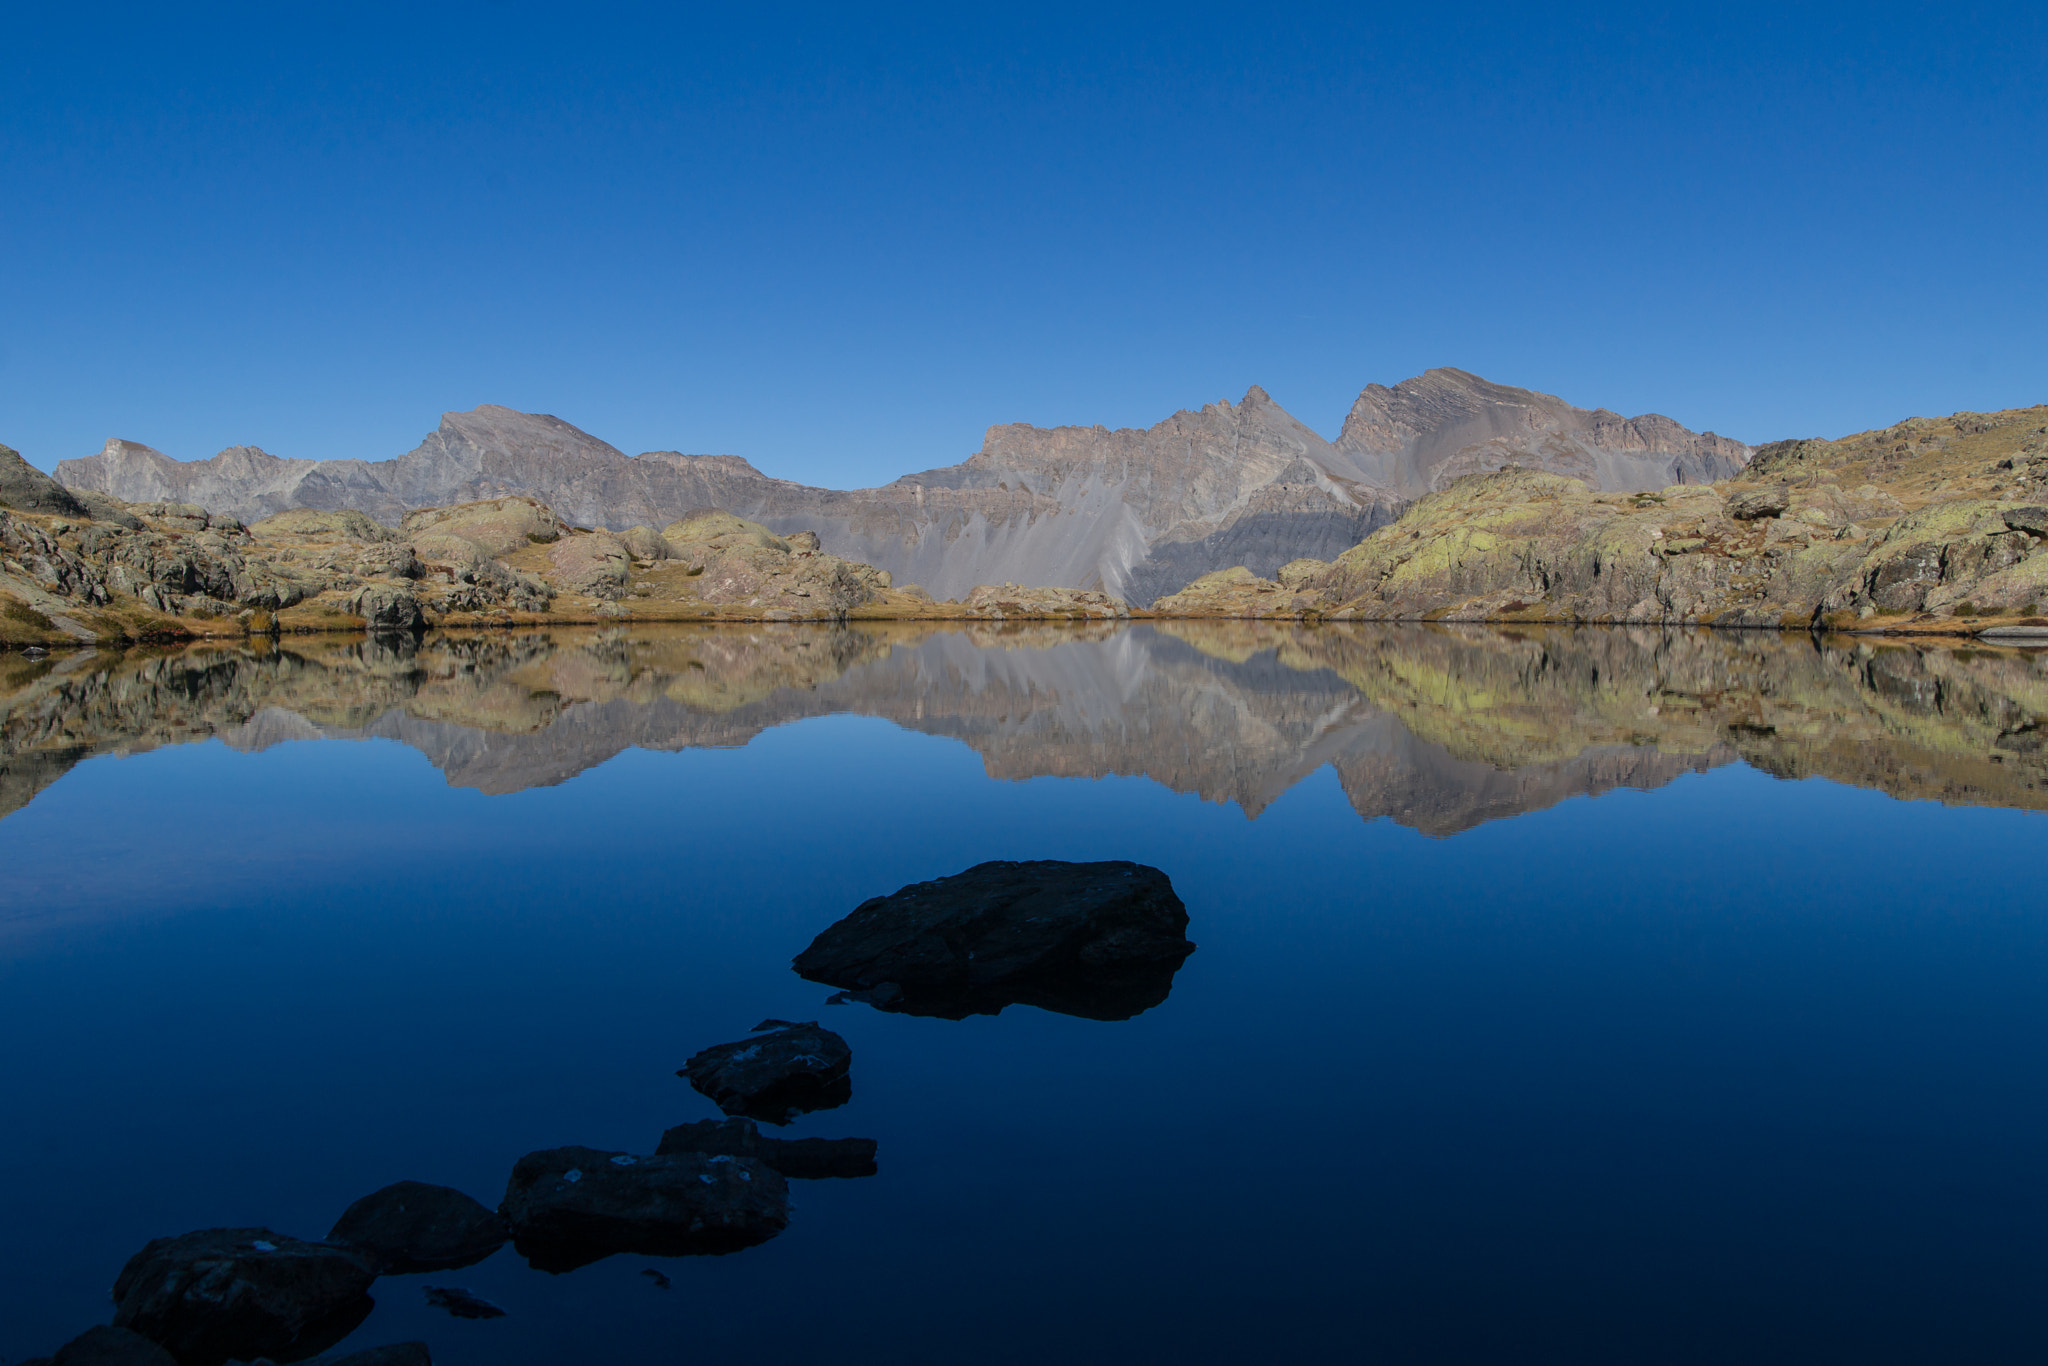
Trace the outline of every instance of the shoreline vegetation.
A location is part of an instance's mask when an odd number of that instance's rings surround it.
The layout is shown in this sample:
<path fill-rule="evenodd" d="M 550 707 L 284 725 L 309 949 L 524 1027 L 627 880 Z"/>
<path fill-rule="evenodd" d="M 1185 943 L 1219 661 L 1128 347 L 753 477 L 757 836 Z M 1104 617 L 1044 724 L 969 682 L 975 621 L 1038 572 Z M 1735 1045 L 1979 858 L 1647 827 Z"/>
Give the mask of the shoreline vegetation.
<path fill-rule="evenodd" d="M 1331 561 L 1295 560 L 1267 580 L 1240 566 L 1213 571 L 1142 608 L 1086 589 L 987 584 L 945 601 L 871 566 L 826 553 L 815 531 L 784 534 L 716 508 L 617 532 L 571 526 L 540 500 L 523 494 L 407 513 L 395 529 L 351 510 L 293 509 L 251 524 L 186 503 L 131 503 L 61 485 L 0 446 L 0 647 L 29 648 L 329 632 L 726 622 L 1051 621 L 1206 618 L 1709 627 L 2048 641 L 2048 406 L 1909 421 L 1838 440 L 1793 440 L 1763 446 L 1733 479 L 1639 493 L 1599 492 L 1579 480 L 1510 465 L 1456 479 Z"/>

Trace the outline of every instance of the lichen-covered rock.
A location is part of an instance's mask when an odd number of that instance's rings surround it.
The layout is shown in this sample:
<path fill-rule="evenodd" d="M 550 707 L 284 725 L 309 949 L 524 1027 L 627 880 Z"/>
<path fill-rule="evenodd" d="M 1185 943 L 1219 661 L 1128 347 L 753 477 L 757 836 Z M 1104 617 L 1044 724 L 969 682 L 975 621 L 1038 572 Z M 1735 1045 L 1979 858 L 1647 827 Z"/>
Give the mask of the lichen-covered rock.
<path fill-rule="evenodd" d="M 407 514 L 401 524 L 401 531 L 411 540 L 430 532 L 457 536 L 475 543 L 487 556 L 502 556 L 534 543 L 550 543 L 571 530 L 551 509 L 537 499 L 524 496 L 511 496 L 448 507 L 425 509 Z"/>
<path fill-rule="evenodd" d="M 1727 514 L 1732 520 L 1743 521 L 1780 517 L 1790 505 L 1789 492 L 1783 485 L 1752 489 L 1745 489 L 1732 494 L 1727 501 Z"/>
<path fill-rule="evenodd" d="M 628 528 L 618 534 L 618 538 L 636 560 L 653 561 L 669 558 L 668 544 L 654 528 L 642 525 Z"/>
<path fill-rule="evenodd" d="M 549 547 L 548 557 L 559 587 L 566 592 L 615 599 L 623 593 L 628 577 L 629 562 L 633 557 L 627 546 L 618 538 L 602 531 L 567 535 Z"/>
<path fill-rule="evenodd" d="M 537 1270 L 564 1272 L 618 1253 L 663 1256 L 730 1253 L 771 1239 L 787 1225 L 790 1207 L 786 1181 L 770 1168 L 749 1158 L 691 1153 L 643 1156 L 567 1146 L 528 1154 L 515 1165 L 500 1209 L 512 1231 L 515 1247 Z"/>
<path fill-rule="evenodd" d="M 707 511 L 668 525 L 661 533 L 671 558 L 685 562 L 694 575 L 699 600 L 716 606 L 746 609 L 764 619 L 800 619 L 841 616 L 874 600 L 889 584 L 888 574 L 817 550 L 815 536 L 800 532 L 794 540 L 778 536 L 765 527 L 724 512 Z"/>
<path fill-rule="evenodd" d="M 1129 617 L 1128 605 L 1104 592 L 1061 588 L 1029 587 L 1011 583 L 998 585 L 979 585 L 962 600 L 967 617 L 994 620 L 1105 620 Z"/>
<path fill-rule="evenodd" d="M 113 1286 L 114 1323 L 163 1345 L 185 1366 L 212 1366 L 232 1358 L 250 1360 L 264 1356 L 296 1361 L 341 1341 L 373 1307 L 367 1293 L 377 1273 L 366 1257 L 348 1248 L 298 1240 L 260 1228 L 206 1230 L 152 1241 L 126 1264 Z"/>

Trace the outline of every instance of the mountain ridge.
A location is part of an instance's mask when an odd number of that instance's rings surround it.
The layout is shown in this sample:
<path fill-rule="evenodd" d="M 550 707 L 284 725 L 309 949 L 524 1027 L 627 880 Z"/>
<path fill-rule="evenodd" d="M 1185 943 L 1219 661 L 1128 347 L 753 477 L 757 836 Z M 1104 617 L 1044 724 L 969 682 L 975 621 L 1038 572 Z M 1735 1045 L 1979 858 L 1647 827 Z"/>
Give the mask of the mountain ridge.
<path fill-rule="evenodd" d="M 951 598 L 980 583 L 1017 582 L 1090 589 L 1145 603 L 1215 569 L 1239 563 L 1265 575 L 1298 558 L 1331 559 L 1395 517 L 1411 498 L 1463 473 L 1518 462 L 1627 490 L 1724 477 L 1740 469 L 1749 448 L 1652 414 L 1632 419 L 1440 368 L 1391 388 L 1367 386 L 1334 443 L 1299 421 L 1256 384 L 1239 400 L 1180 410 L 1150 427 L 992 425 L 969 459 L 864 489 L 833 490 L 768 476 L 741 457 L 651 450 L 634 457 L 559 418 L 489 404 L 450 414 L 413 450 L 387 461 L 287 459 L 242 445 L 204 461 L 181 462 L 138 442 L 111 439 L 97 456 L 59 462 L 56 476 L 65 486 L 135 501 L 178 501 L 252 521 L 294 508 L 355 509 L 392 526 L 413 509 L 516 495 L 538 496 L 572 523 L 609 529 L 661 525 L 703 508 L 721 508 L 783 532 L 816 531 L 825 548 Z"/>

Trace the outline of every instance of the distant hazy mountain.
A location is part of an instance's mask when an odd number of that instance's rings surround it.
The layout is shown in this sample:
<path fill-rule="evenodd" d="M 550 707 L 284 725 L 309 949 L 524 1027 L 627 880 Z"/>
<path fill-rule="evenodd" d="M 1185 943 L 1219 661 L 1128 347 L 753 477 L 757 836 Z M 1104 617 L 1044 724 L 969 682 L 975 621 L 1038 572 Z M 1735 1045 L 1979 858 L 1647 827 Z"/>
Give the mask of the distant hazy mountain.
<path fill-rule="evenodd" d="M 1585 478 L 1606 489 L 1631 489 L 1724 478 L 1741 467 L 1749 448 L 1654 416 L 1626 419 L 1453 370 L 1435 370 L 1390 389 L 1374 385 L 1362 393 L 1335 444 L 1302 425 L 1255 385 L 1241 402 L 1179 412 L 1151 428 L 991 426 L 980 451 L 961 464 L 905 476 L 884 487 L 840 492 L 767 477 L 740 457 L 657 451 L 633 457 L 557 418 L 490 405 L 449 415 L 414 451 L 387 461 L 281 459 L 253 447 L 233 447 L 206 461 L 180 462 L 139 443 L 111 439 L 98 456 L 59 463 L 61 482 L 133 501 L 174 499 L 252 520 L 292 507 L 355 508 L 390 524 L 414 508 L 529 492 L 578 525 L 662 525 L 698 508 L 720 507 L 784 531 L 817 530 L 828 552 L 875 565 L 946 598 L 984 582 L 1101 588 L 1142 605 L 1213 569 L 1242 564 L 1265 576 L 1296 557 L 1332 558 L 1396 515 L 1404 501 L 1464 473 L 1520 462 Z"/>

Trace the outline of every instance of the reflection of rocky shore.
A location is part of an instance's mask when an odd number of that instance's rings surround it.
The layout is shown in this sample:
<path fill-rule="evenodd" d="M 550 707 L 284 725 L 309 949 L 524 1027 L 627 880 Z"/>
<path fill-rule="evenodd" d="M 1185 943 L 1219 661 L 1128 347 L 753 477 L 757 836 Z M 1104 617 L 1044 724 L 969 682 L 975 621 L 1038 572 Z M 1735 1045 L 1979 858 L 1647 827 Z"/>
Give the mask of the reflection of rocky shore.
<path fill-rule="evenodd" d="M 0 655 L 0 813 L 18 808 L 84 757 L 215 737 L 248 750 L 299 737 L 389 737 L 422 751 L 456 783 L 496 794 L 560 782 L 630 746 L 661 750 L 741 745 L 771 726 L 837 711 L 876 716 L 972 746 L 995 777 L 1137 775 L 1256 813 L 1311 772 L 1330 764 L 1358 812 L 1441 834 L 1620 786 L 1647 788 L 1738 758 L 1785 777 L 1817 775 L 1913 799 L 2048 808 L 2048 770 L 2039 719 L 2048 712 L 2048 659 L 2011 650 L 1729 632 L 1180 622 L 1148 626 L 969 628 L 909 624 L 842 627 L 730 627 L 431 636 L 422 642 L 331 639 L 58 655 L 39 661 Z"/>

